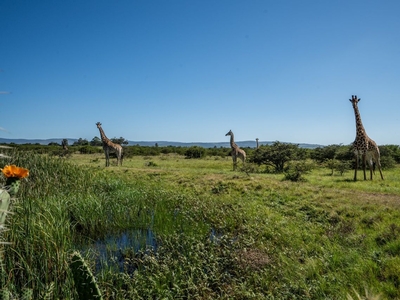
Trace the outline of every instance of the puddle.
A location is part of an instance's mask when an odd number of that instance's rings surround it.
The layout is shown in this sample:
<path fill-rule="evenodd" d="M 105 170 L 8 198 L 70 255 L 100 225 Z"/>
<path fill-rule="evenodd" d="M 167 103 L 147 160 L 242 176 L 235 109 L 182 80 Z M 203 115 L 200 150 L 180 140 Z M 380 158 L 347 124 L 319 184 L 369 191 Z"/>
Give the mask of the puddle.
<path fill-rule="evenodd" d="M 215 243 L 219 243 L 220 240 L 223 236 L 223 232 L 214 228 L 213 226 L 211 229 L 211 231 L 209 237 L 211 241 Z"/>
<path fill-rule="evenodd" d="M 212 227 L 210 232 L 209 237 L 210 241 L 211 241 L 216 244 L 220 244 L 227 241 L 232 244 L 238 241 L 238 237 L 237 235 L 229 237 L 226 235 L 225 234 L 222 230 Z"/>
<path fill-rule="evenodd" d="M 131 266 L 127 271 L 125 262 L 127 256 L 132 257 L 136 252 L 149 250 L 156 251 L 157 247 L 157 244 L 154 232 L 149 229 L 142 229 L 140 230 L 130 230 L 114 235 L 109 235 L 104 238 L 88 244 L 81 247 L 81 252 L 86 253 L 91 253 L 95 259 L 95 272 L 98 273 L 104 268 L 117 270 L 120 272 L 127 272 L 130 274 L 135 271 Z"/>

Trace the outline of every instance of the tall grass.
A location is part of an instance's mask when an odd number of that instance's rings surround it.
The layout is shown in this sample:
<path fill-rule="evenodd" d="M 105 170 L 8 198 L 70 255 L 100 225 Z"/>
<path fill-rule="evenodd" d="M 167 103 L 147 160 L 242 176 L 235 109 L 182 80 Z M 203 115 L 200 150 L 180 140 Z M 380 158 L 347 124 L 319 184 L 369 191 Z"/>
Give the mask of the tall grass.
<path fill-rule="evenodd" d="M 71 251 L 85 243 L 99 239 L 111 234 L 132 229 L 159 227 L 161 232 L 167 228 L 173 228 L 180 218 L 164 215 L 169 206 L 161 203 L 169 200 L 167 192 L 159 189 L 151 189 L 139 182 L 133 186 L 129 186 L 121 180 L 101 171 L 94 171 L 71 164 L 63 159 L 52 158 L 23 152 L 14 154 L 10 160 L 3 163 L 20 165 L 30 170 L 29 180 L 23 182 L 18 198 L 12 205 L 12 217 L 9 224 L 10 231 L 6 233 L 5 239 L 12 244 L 4 247 L 4 275 L 7 279 L 3 283 L 2 288 L 17 296 L 25 287 L 34 291 L 34 297 L 39 299 L 50 285 L 55 299 L 65 299 L 75 297 L 70 271 L 67 262 Z"/>

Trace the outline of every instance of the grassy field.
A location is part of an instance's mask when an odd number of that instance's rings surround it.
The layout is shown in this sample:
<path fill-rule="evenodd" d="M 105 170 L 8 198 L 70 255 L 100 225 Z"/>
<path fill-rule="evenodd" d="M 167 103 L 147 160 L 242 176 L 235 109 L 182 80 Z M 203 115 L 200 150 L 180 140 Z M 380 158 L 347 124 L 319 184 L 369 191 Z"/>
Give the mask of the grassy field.
<path fill-rule="evenodd" d="M 3 246 L 3 276 L 2 289 L 15 296 L 28 291 L 38 299 L 76 299 L 77 295 L 67 262 L 72 251 L 80 250 L 96 276 L 97 282 L 105 299 L 341 299 L 378 296 L 382 299 L 400 299 L 400 167 L 384 171 L 385 180 L 361 181 L 353 182 L 353 172 L 331 176 L 328 169 L 318 168 L 306 175 L 304 182 L 285 181 L 282 174 L 246 173 L 232 170 L 231 158 L 185 159 L 181 156 L 167 155 L 126 159 L 122 167 L 117 167 L 114 160 L 111 167 L 105 168 L 104 155 L 74 155 L 67 160 L 20 154 L 12 162 L 30 169 L 30 176 L 14 205 L 9 225 L 10 230 L 3 234 L 3 239 L 13 244 Z"/>

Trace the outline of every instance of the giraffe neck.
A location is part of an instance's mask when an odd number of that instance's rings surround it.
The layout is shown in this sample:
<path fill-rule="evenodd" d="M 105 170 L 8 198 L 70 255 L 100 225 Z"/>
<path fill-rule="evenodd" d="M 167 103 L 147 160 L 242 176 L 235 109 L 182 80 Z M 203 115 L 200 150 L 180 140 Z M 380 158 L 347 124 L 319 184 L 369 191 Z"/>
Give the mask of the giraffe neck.
<path fill-rule="evenodd" d="M 360 113 L 357 106 L 355 105 L 353 105 L 354 110 L 355 114 L 356 126 L 356 133 L 357 137 L 366 136 L 368 136 L 367 135 L 363 126 L 361 118 Z"/>
<path fill-rule="evenodd" d="M 110 143 L 110 141 L 106 136 L 102 128 L 100 127 L 99 129 L 101 137 L 102 142 L 108 144 Z"/>
<path fill-rule="evenodd" d="M 234 135 L 232 132 L 230 139 L 230 144 L 232 148 L 237 148 L 238 147 L 236 143 L 234 141 Z"/>

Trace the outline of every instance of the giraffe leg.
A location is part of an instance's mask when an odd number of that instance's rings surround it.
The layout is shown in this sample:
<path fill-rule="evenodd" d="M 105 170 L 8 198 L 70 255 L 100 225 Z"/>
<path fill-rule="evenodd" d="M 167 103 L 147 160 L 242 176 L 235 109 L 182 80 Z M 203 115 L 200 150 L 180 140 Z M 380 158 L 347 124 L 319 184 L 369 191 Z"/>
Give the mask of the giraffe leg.
<path fill-rule="evenodd" d="M 363 168 L 364 180 L 366 180 L 366 154 L 363 154 L 362 156 L 363 164 Z"/>
<path fill-rule="evenodd" d="M 108 151 L 105 151 L 106 165 L 107 168 L 109 165 L 109 155 Z"/>
<path fill-rule="evenodd" d="M 383 174 L 382 173 L 380 163 L 379 166 L 378 166 L 381 177 L 382 180 L 384 180 Z"/>
<path fill-rule="evenodd" d="M 373 180 L 373 172 L 374 174 L 373 170 L 373 166 L 371 165 L 370 165 L 370 180 Z"/>
<path fill-rule="evenodd" d="M 357 179 L 357 177 L 358 163 L 359 159 L 357 155 L 355 155 L 355 166 L 354 181 L 358 180 Z"/>
<path fill-rule="evenodd" d="M 375 166 L 374 171 L 376 167 L 377 166 L 380 173 L 381 179 L 384 180 L 383 173 L 382 175 L 382 170 L 380 160 L 380 156 L 379 152 L 375 152 L 373 156 L 374 166 L 374 168 Z"/>
<path fill-rule="evenodd" d="M 378 158 L 377 163 L 380 174 L 382 180 L 384 180 L 383 174 L 382 173 L 380 160 Z"/>
<path fill-rule="evenodd" d="M 233 170 L 235 171 L 237 167 L 237 156 L 235 155 L 233 155 Z"/>
<path fill-rule="evenodd" d="M 370 174 L 370 180 L 373 180 L 373 175 L 375 175 L 375 168 L 374 163 L 372 159 L 373 158 L 368 157 L 366 158 L 367 162 L 368 166 L 369 166 Z"/>

